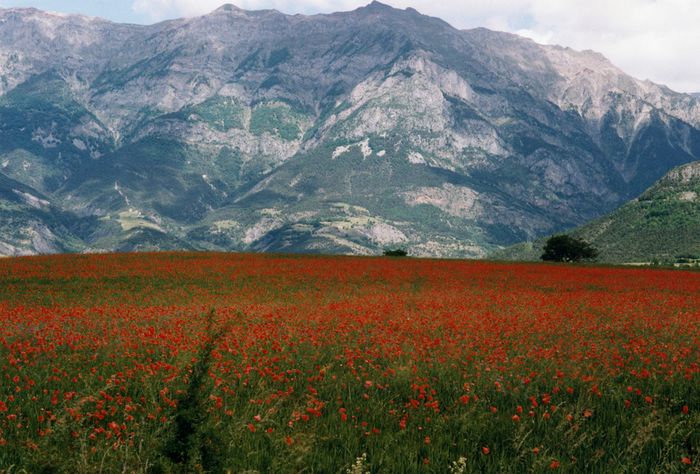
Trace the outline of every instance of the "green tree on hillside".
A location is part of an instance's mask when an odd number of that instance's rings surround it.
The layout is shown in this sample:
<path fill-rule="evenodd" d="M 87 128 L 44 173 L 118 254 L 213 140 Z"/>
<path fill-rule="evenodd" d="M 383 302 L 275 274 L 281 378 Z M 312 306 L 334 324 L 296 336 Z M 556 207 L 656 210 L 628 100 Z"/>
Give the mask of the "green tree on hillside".
<path fill-rule="evenodd" d="M 569 262 L 579 262 L 583 260 L 595 260 L 598 256 L 598 250 L 593 247 L 588 243 L 583 240 L 575 238 L 565 234 L 554 236 L 548 239 L 544 247 L 541 259 L 544 261 Z"/>

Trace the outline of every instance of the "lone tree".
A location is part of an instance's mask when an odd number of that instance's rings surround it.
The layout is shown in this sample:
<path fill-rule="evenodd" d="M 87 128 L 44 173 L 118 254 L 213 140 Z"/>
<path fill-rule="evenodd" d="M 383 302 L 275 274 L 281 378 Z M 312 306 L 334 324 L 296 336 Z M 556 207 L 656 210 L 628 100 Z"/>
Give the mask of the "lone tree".
<path fill-rule="evenodd" d="M 408 251 L 404 249 L 398 248 L 400 249 L 388 249 L 384 251 L 384 256 L 395 257 L 404 257 L 408 256 Z"/>
<path fill-rule="evenodd" d="M 595 260 L 598 256 L 598 250 L 593 247 L 588 243 L 583 240 L 564 234 L 554 236 L 548 239 L 544 247 L 544 251 L 541 257 L 542 261 L 569 262 L 579 262 L 583 260 Z"/>

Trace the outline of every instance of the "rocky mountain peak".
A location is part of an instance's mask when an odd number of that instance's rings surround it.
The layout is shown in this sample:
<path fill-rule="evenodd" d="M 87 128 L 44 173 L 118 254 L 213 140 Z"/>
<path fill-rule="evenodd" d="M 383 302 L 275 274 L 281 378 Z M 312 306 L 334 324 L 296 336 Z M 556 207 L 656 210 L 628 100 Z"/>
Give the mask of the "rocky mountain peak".
<path fill-rule="evenodd" d="M 11 20 L 27 22 L 26 21 L 60 23 L 100 23 L 111 24 L 111 21 L 101 18 L 78 14 L 69 14 L 60 12 L 46 11 L 31 7 L 0 8 L 0 25 L 6 21 Z"/>
<path fill-rule="evenodd" d="M 373 0 L 373 1 L 364 7 L 363 8 L 369 11 L 389 11 L 396 10 L 391 6 L 383 3 L 376 0 Z"/>
<path fill-rule="evenodd" d="M 248 10 L 240 8 L 233 4 L 227 3 L 218 8 L 204 17 L 215 15 L 224 15 L 238 17 L 252 17 L 250 18 L 258 17 L 262 15 L 269 15 L 288 16 L 275 9 Z"/>
<path fill-rule="evenodd" d="M 244 10 L 240 8 L 233 4 L 228 3 L 221 6 L 214 11 L 215 12 L 224 13 L 228 13 L 243 12 Z"/>

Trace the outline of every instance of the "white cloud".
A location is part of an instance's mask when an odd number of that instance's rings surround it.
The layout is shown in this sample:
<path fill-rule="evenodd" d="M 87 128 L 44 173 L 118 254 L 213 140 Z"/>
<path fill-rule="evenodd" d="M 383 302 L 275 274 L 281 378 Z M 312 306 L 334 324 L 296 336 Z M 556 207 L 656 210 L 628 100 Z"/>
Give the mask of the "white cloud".
<path fill-rule="evenodd" d="M 488 2 L 481 0 L 383 0 L 398 8 L 412 7 L 426 14 L 440 17 L 460 28 L 480 26 L 522 34 L 540 42 L 565 45 L 578 49 L 592 49 L 603 53 L 624 70 L 641 79 L 650 79 L 682 91 L 700 91 L 700 62 L 696 48 L 700 43 L 700 3 L 696 0 L 492 0 Z M 133 10 L 154 20 L 203 14 L 219 7 L 223 0 L 133 0 Z M 248 9 L 274 8 L 287 13 L 311 13 L 350 10 L 365 4 L 370 0 L 238 0 L 237 6 Z"/>

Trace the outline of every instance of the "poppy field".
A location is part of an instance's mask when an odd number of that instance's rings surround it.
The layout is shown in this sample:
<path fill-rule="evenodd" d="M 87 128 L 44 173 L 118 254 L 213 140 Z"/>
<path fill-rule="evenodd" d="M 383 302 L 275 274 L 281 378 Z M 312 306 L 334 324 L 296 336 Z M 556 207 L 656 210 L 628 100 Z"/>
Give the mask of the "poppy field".
<path fill-rule="evenodd" d="M 665 472 L 700 472 L 700 273 L 674 270 L 383 258 L 190 253 L 52 256 L 0 260 L 0 473 L 39 472 L 111 473 L 242 472 L 278 473 Z"/>

